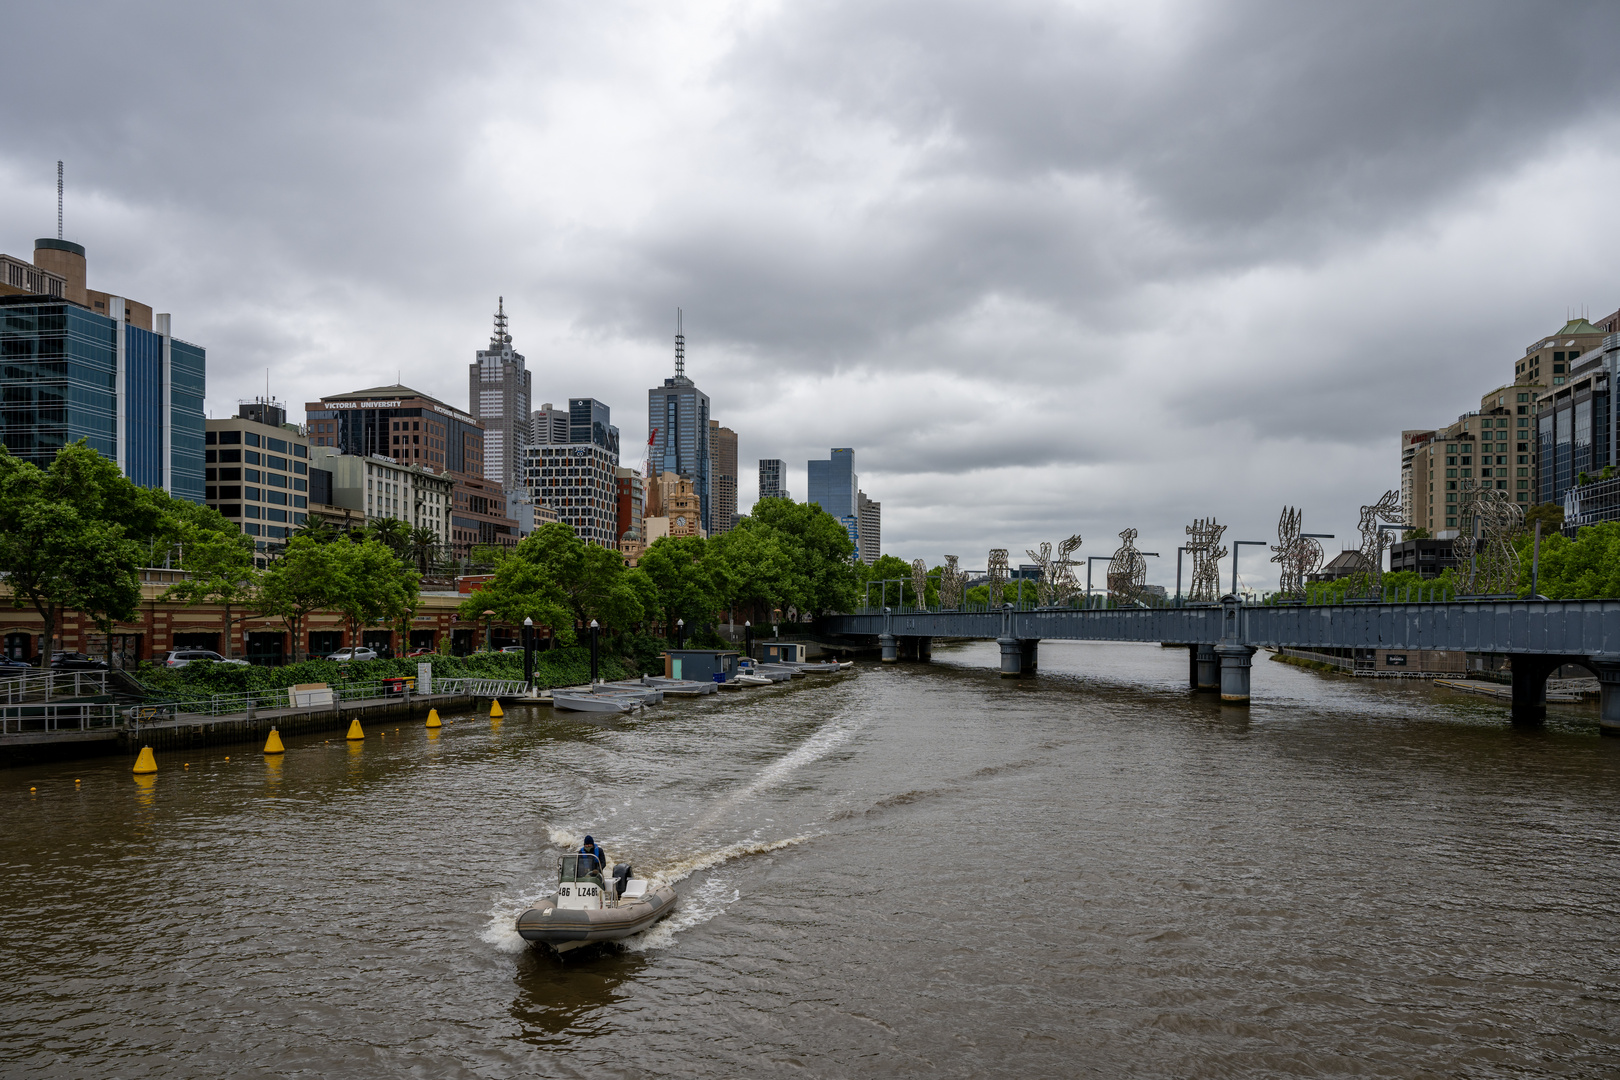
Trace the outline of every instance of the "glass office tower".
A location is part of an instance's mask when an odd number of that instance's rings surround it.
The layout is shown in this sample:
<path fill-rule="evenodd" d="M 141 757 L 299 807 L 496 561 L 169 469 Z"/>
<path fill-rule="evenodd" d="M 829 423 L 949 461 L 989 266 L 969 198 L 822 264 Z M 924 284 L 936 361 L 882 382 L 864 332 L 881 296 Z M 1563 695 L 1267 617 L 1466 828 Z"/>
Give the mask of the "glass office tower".
<path fill-rule="evenodd" d="M 32 295 L 0 296 L 0 440 L 14 454 L 47 468 L 63 445 L 84 438 L 89 446 L 113 460 L 133 482 L 203 503 L 203 408 L 206 350 L 168 335 L 166 316 L 159 316 L 158 333 L 124 322 L 120 300 L 106 316 L 74 303 Z"/>

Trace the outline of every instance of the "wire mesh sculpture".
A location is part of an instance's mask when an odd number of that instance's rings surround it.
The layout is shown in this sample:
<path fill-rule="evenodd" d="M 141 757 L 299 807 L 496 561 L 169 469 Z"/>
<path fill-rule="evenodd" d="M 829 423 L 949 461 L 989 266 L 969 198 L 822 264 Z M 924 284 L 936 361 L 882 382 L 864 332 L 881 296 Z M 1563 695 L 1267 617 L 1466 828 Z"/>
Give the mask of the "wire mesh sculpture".
<path fill-rule="evenodd" d="M 1037 583 L 1037 595 L 1039 607 L 1050 607 L 1061 606 L 1078 593 L 1079 585 L 1073 570 L 1074 562 L 1072 555 L 1082 544 L 1081 535 L 1075 534 L 1060 543 L 1056 558 L 1053 557 L 1052 546 L 1049 542 L 1042 542 L 1038 551 L 1026 549 L 1026 553 L 1033 559 L 1040 571 L 1040 577 Z"/>
<path fill-rule="evenodd" d="M 921 559 L 914 559 L 912 565 L 912 582 L 916 596 L 916 607 L 920 610 L 928 610 L 926 591 L 928 569 L 925 561 Z"/>
<path fill-rule="evenodd" d="M 1474 481 L 1465 479 L 1459 516 L 1461 528 L 1453 543 L 1456 565 L 1454 573 L 1457 595 L 1492 595 L 1517 594 L 1519 574 L 1519 559 L 1511 540 L 1523 526 L 1523 510 L 1506 491 L 1484 488 L 1473 490 Z"/>
<path fill-rule="evenodd" d="M 1388 490 L 1376 504 L 1362 506 L 1359 525 L 1362 536 L 1360 556 L 1366 579 L 1365 597 L 1378 600 L 1382 595 L 1382 571 L 1385 550 L 1389 542 L 1386 531 L 1379 527 L 1379 523 L 1399 525 L 1404 524 L 1405 517 L 1397 490 Z"/>
<path fill-rule="evenodd" d="M 990 549 L 988 557 L 988 567 L 987 572 L 988 582 L 989 604 L 992 609 L 1000 607 L 1003 601 L 1003 593 L 1008 577 L 1007 549 Z"/>
<path fill-rule="evenodd" d="M 958 569 L 958 555 L 946 555 L 939 586 L 940 606 L 942 610 L 960 610 L 965 584 L 968 574 Z"/>
<path fill-rule="evenodd" d="M 1220 560 L 1228 553 L 1226 548 L 1217 546 L 1226 527 L 1217 523 L 1214 518 L 1198 519 L 1184 530 L 1190 541 L 1185 550 L 1192 561 L 1192 575 L 1187 600 L 1197 603 L 1213 603 L 1218 600 L 1220 588 Z"/>
<path fill-rule="evenodd" d="M 1133 545 L 1139 531 L 1129 527 L 1119 534 L 1124 544 L 1112 555 L 1107 572 L 1107 586 L 1110 599 L 1116 605 L 1136 606 L 1141 604 L 1145 594 L 1146 568 L 1145 556 Z"/>
<path fill-rule="evenodd" d="M 1280 564 L 1279 593 L 1292 597 L 1304 597 L 1308 578 L 1320 568 L 1324 555 L 1321 545 L 1313 538 L 1300 535 L 1302 516 L 1299 509 L 1284 506 L 1278 525 L 1278 544 L 1271 547 L 1274 554 L 1271 561 Z"/>

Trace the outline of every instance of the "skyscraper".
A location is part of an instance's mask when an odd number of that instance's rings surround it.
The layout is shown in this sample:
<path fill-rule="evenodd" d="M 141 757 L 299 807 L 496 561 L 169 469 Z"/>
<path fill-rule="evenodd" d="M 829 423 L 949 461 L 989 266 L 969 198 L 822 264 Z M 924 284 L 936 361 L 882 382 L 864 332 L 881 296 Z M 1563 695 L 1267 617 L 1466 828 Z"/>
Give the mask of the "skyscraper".
<path fill-rule="evenodd" d="M 524 451 L 530 430 L 530 373 L 526 370 L 524 357 L 513 350 L 502 296 L 494 320 L 494 328 L 488 349 L 477 351 L 475 362 L 469 366 L 469 410 L 484 428 L 484 478 L 508 490 L 523 486 Z"/>
<path fill-rule="evenodd" d="M 871 500 L 862 492 L 858 492 L 858 557 L 869 566 L 875 563 L 881 554 L 881 502 Z"/>
<path fill-rule="evenodd" d="M 570 415 L 568 410 L 556 408 L 551 402 L 545 402 L 540 409 L 534 411 L 532 415 L 529 441 L 530 445 L 558 445 L 568 443 L 570 438 Z"/>
<path fill-rule="evenodd" d="M 606 450 L 611 457 L 613 464 L 617 467 L 620 452 L 619 429 L 610 423 L 610 406 L 593 398 L 569 398 L 569 432 L 567 441 L 571 444 L 591 444 Z"/>
<path fill-rule="evenodd" d="M 649 390 L 649 424 L 652 430 L 651 447 L 651 465 L 654 472 L 678 475 L 690 481 L 699 506 L 700 521 L 704 530 L 710 529 L 712 520 L 710 434 L 709 420 L 710 400 L 684 373 L 685 345 L 681 313 L 678 309 L 675 345 L 675 375 L 664 380 L 663 385 Z"/>
<path fill-rule="evenodd" d="M 0 256 L 0 352 L 6 361 L 0 377 L 0 441 L 14 454 L 46 467 L 65 443 L 84 438 L 137 485 L 162 489 L 193 502 L 204 502 L 204 437 L 205 349 L 171 336 L 169 314 L 156 314 L 145 304 L 87 288 L 85 248 L 68 240 L 37 239 L 32 264 L 13 256 Z"/>
<path fill-rule="evenodd" d="M 820 506 L 843 524 L 859 553 L 859 477 L 854 471 L 854 452 L 852 448 L 832 448 L 829 460 L 811 460 L 807 462 L 808 470 L 809 502 Z"/>
<path fill-rule="evenodd" d="M 792 500 L 791 494 L 785 487 L 785 462 L 780 459 L 758 459 L 758 499 L 781 498 Z"/>
<path fill-rule="evenodd" d="M 713 486 L 713 526 L 710 535 L 717 535 L 735 528 L 737 517 L 738 442 L 736 432 L 710 419 L 711 475 Z"/>

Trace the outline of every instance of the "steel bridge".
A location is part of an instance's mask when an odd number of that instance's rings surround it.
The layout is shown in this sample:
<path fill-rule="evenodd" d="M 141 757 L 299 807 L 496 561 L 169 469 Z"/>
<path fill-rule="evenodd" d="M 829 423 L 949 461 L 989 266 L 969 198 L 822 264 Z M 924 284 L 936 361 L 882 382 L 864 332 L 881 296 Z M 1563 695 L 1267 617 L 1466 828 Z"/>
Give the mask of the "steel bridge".
<path fill-rule="evenodd" d="M 1537 723 L 1546 717 L 1546 677 L 1563 664 L 1580 664 L 1600 680 L 1602 726 L 1605 733 L 1620 734 L 1620 600 L 1568 600 L 1464 599 L 1455 601 L 1327 604 L 1246 604 L 1230 594 L 1216 604 L 1133 608 L 1054 608 L 940 611 L 884 609 L 823 617 L 817 627 L 824 633 L 877 641 L 885 662 L 897 660 L 901 652 L 926 659 L 933 638 L 996 640 L 1001 648 L 1001 675 L 1011 677 L 1035 672 L 1040 640 L 1121 641 L 1183 645 L 1189 648 L 1189 684 L 1194 690 L 1219 691 L 1223 702 L 1244 706 L 1250 699 L 1250 659 L 1259 647 L 1432 650 L 1493 654 L 1510 658 L 1513 720 Z"/>

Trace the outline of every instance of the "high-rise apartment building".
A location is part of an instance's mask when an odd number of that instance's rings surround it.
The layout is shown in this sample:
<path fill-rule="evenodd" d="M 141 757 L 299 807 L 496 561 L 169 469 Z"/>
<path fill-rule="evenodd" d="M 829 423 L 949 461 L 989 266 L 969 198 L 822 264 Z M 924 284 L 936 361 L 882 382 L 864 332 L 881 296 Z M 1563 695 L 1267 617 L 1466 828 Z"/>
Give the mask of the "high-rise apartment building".
<path fill-rule="evenodd" d="M 529 445 L 562 445 L 570 442 L 570 410 L 560 409 L 548 401 L 531 414 Z"/>
<path fill-rule="evenodd" d="M 554 511 L 558 520 L 573 527 L 577 536 L 595 546 L 618 549 L 618 490 L 616 458 L 606 447 L 590 442 L 528 447 L 527 454 L 527 485 L 536 503 Z"/>
<path fill-rule="evenodd" d="M 514 547 L 518 539 L 516 521 L 507 514 L 505 492 L 497 482 L 485 480 L 484 429 L 472 416 L 411 388 L 397 384 L 330 396 L 306 404 L 307 426 L 312 445 L 335 447 L 341 452 L 365 458 L 376 454 L 402 465 L 420 465 L 430 472 L 449 475 L 454 482 L 449 533 L 452 554 L 464 558 L 474 546 Z"/>
<path fill-rule="evenodd" d="M 499 301 L 489 348 L 476 352 L 476 359 L 469 367 L 469 398 L 471 415 L 484 427 L 484 478 L 508 490 L 521 486 L 527 444 L 532 424 L 530 380 L 524 357 L 513 350 L 502 296 Z"/>
<path fill-rule="evenodd" d="M 720 425 L 718 421 L 711 419 L 709 423 L 710 429 L 711 479 L 713 486 L 712 499 L 713 505 L 711 535 L 717 535 L 734 529 L 737 519 L 737 506 L 738 442 L 736 432 Z"/>
<path fill-rule="evenodd" d="M 858 492 L 858 557 L 869 566 L 875 563 L 881 554 L 881 502 L 871 500 L 862 492 Z"/>
<path fill-rule="evenodd" d="M 669 474 L 685 477 L 690 483 L 698 503 L 701 528 L 706 532 L 710 527 L 712 508 L 710 433 L 710 399 L 685 374 L 685 342 L 681 314 L 678 310 L 675 346 L 675 375 L 664 380 L 663 385 L 649 390 L 649 415 L 651 464 L 654 474 Z"/>
<path fill-rule="evenodd" d="M 1538 502 L 1568 504 L 1570 491 L 1597 477 L 1617 462 L 1617 423 L 1614 387 L 1620 372 L 1620 334 L 1609 334 L 1600 348 L 1592 349 L 1574 362 L 1568 363 L 1561 383 L 1539 393 L 1536 416 L 1538 457 L 1540 462 Z"/>
<path fill-rule="evenodd" d="M 780 459 L 758 459 L 758 499 L 775 498 L 792 499 L 791 494 L 785 486 L 786 478 L 786 463 Z"/>
<path fill-rule="evenodd" d="M 14 455 L 47 467 L 61 447 L 80 438 L 116 463 L 133 482 L 200 503 L 204 501 L 204 437 L 205 349 L 172 336 L 169 316 L 127 298 L 88 289 L 85 249 L 76 243 L 48 238 L 36 241 L 33 263 L 11 256 L 0 256 L 0 439 Z"/>
<path fill-rule="evenodd" d="M 643 477 L 633 468 L 617 467 L 615 473 L 617 518 L 616 523 L 620 550 L 630 558 L 636 557 L 645 546 L 644 535 L 645 500 Z"/>
<path fill-rule="evenodd" d="M 312 447 L 311 465 L 329 475 L 330 492 L 325 501 L 331 506 L 351 510 L 361 519 L 356 525 L 387 518 L 403 521 L 413 529 L 423 527 L 432 529 L 441 547 L 453 549 L 451 524 L 456 482 L 449 474 L 430 470 L 420 465 L 403 463 L 378 455 L 367 457 L 343 454 L 331 447 Z"/>

